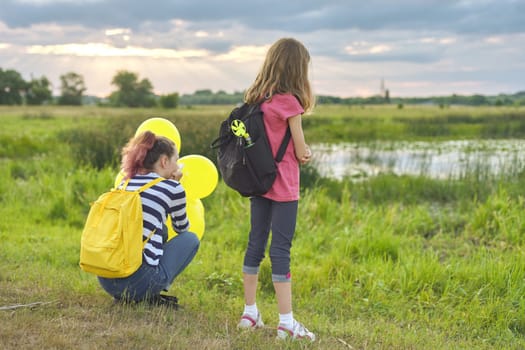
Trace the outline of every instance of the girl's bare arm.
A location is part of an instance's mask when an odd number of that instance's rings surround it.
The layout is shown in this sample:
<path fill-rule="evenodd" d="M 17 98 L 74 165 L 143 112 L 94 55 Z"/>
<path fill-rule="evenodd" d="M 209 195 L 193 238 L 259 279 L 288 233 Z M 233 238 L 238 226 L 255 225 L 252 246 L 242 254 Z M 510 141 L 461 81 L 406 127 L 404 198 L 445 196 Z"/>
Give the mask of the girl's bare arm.
<path fill-rule="evenodd" d="M 289 124 L 294 145 L 295 154 L 297 158 L 301 164 L 305 164 L 311 160 L 311 151 L 308 145 L 306 144 L 302 127 L 302 123 L 301 114 L 295 116 L 288 119 Z"/>

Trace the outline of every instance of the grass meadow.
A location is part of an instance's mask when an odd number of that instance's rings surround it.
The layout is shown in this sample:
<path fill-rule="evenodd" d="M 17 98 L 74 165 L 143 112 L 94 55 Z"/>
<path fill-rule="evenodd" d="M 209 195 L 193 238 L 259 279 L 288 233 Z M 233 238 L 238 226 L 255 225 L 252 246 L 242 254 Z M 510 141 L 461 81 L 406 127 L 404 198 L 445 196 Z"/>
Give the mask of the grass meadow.
<path fill-rule="evenodd" d="M 115 305 L 99 286 L 94 276 L 82 272 L 78 266 L 80 237 L 90 202 L 112 186 L 118 171 L 119 150 L 144 119 L 158 115 L 174 122 L 182 136 L 181 156 L 198 153 L 214 160 L 215 154 L 208 147 L 231 106 L 184 107 L 174 110 L 117 109 L 94 107 L 0 107 L 0 325 L 0 345 L 1 349 L 326 349 L 525 349 L 525 171 L 516 168 L 513 173 L 494 176 L 473 172 L 453 181 L 386 174 L 358 182 L 322 179 L 312 167 L 302 168 L 302 191 L 296 235 L 292 251 L 294 315 L 319 337 L 315 343 L 275 341 L 275 328 L 278 318 L 268 258 L 261 267 L 258 303 L 267 327 L 253 332 L 240 332 L 235 328 L 243 308 L 241 269 L 243 253 L 247 242 L 249 201 L 220 183 L 212 195 L 202 200 L 206 211 L 206 229 L 197 257 L 178 278 L 168 292 L 180 298 L 183 310 L 137 305 Z M 525 134 L 525 108 L 416 107 L 412 106 L 353 107 L 320 105 L 312 115 L 304 117 L 305 134 L 309 143 L 365 142 L 379 140 L 460 140 L 523 138 Z"/>

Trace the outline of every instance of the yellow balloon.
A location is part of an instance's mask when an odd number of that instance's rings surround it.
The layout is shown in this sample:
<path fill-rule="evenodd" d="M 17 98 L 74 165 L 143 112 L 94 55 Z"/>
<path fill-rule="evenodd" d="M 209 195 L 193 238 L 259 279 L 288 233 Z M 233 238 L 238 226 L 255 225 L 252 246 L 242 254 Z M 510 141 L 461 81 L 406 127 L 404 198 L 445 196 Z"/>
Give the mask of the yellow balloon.
<path fill-rule="evenodd" d="M 205 212 L 204 207 L 200 199 L 190 199 L 187 203 L 187 212 L 188 218 L 190 222 L 190 231 L 196 234 L 200 241 L 201 240 L 205 230 Z"/>
<path fill-rule="evenodd" d="M 145 131 L 150 131 L 157 135 L 166 137 L 174 142 L 176 146 L 178 152 L 180 153 L 181 143 L 181 138 L 178 130 L 174 124 L 170 121 L 166 119 L 158 117 L 154 117 L 146 120 L 140 125 L 136 131 L 135 136 Z"/>
<path fill-rule="evenodd" d="M 218 173 L 217 169 L 212 161 L 205 157 L 200 155 L 189 155 L 180 158 L 178 162 L 184 165 L 182 171 L 183 175 L 180 181 L 186 192 L 187 197 L 191 199 L 201 199 L 206 197 L 212 193 L 216 187 L 218 182 Z"/>
<path fill-rule="evenodd" d="M 187 202 L 187 206 L 186 208 L 187 212 L 187 216 L 190 223 L 189 231 L 194 232 L 201 241 L 205 230 L 205 213 L 204 208 L 200 199 L 189 199 Z M 166 224 L 168 228 L 168 241 L 178 234 L 172 229 L 172 221 L 170 216 L 168 216 Z"/>

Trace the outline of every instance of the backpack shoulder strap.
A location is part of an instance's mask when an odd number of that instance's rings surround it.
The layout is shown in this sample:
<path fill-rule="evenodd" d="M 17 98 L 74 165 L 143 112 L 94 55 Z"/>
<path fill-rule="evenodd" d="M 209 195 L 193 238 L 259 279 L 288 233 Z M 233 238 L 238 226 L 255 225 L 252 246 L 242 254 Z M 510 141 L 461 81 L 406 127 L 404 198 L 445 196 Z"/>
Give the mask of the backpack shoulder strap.
<path fill-rule="evenodd" d="M 284 156 L 284 154 L 288 146 L 291 136 L 291 131 L 289 126 L 288 126 L 284 137 L 282 142 L 279 148 L 275 158 L 276 162 L 280 162 Z"/>
<path fill-rule="evenodd" d="M 155 179 L 144 185 L 137 190 L 138 193 L 142 192 L 160 182 L 165 179 L 163 177 L 159 177 Z"/>
<path fill-rule="evenodd" d="M 291 137 L 291 131 L 289 126 L 288 126 L 282 141 L 275 158 L 275 161 L 278 162 L 282 161 L 282 159 L 287 148 Z M 254 104 L 255 107 L 260 107 L 264 101 L 265 102 L 268 98 L 266 97 Z"/>
<path fill-rule="evenodd" d="M 159 177 L 155 179 L 144 185 L 137 190 L 138 193 L 142 192 L 160 182 L 165 179 L 163 177 Z M 153 235 L 156 231 L 156 229 L 157 228 L 153 229 L 145 240 L 143 240 L 143 250 L 149 241 Z"/>
<path fill-rule="evenodd" d="M 130 180 L 130 178 L 129 178 L 123 183 L 121 188 L 124 190 L 125 190 Z M 117 188 L 118 188 L 118 186 L 114 187 Z"/>
<path fill-rule="evenodd" d="M 142 192 L 158 183 L 164 179 L 163 177 L 159 177 L 147 183 L 138 189 L 136 192 Z M 123 190 L 125 190 L 130 180 L 130 178 L 128 178 L 125 182 L 122 187 Z"/>

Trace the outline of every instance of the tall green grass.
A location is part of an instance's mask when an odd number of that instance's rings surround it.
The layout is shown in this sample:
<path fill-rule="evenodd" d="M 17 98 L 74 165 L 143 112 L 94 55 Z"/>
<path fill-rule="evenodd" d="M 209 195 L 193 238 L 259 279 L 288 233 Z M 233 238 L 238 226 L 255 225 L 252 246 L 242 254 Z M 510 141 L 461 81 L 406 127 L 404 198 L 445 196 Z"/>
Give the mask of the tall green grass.
<path fill-rule="evenodd" d="M 319 142 L 357 142 L 375 140 L 390 140 L 397 141 L 468 139 L 486 139 L 519 138 L 525 136 L 525 109 L 521 107 L 506 107 L 502 108 L 492 107 L 477 108 L 473 107 L 452 107 L 443 109 L 435 106 L 407 106 L 401 110 L 394 106 L 330 106 L 320 105 L 312 115 L 303 118 L 307 139 L 313 139 Z"/>
<path fill-rule="evenodd" d="M 525 347 L 525 284 L 523 175 L 484 178 L 480 173 L 467 174 L 460 180 L 436 180 L 419 177 L 385 175 L 362 182 L 323 180 L 313 168 L 304 168 L 297 230 L 292 251 L 294 314 L 319 336 L 315 344 L 276 342 L 274 326 L 278 321 L 269 260 L 265 260 L 261 268 L 258 304 L 268 327 L 256 332 L 239 332 L 235 327 L 243 307 L 241 274 L 242 256 L 247 242 L 249 202 L 220 183 L 212 195 L 203 200 L 206 212 L 206 230 L 198 255 L 185 272 L 179 276 L 168 293 L 178 295 L 185 309 L 176 312 L 162 307 L 114 305 L 98 285 L 95 277 L 79 271 L 78 262 L 80 235 L 90 201 L 112 186 L 117 169 L 118 150 L 151 111 L 99 109 L 0 109 L 4 129 L 0 131 L 0 242 L 0 307 L 41 301 L 49 304 L 0 312 L 0 345 L 4 348 L 104 348 L 251 349 L 298 348 L 346 349 L 351 348 L 394 349 L 519 349 Z M 168 112 L 157 111 L 176 123 L 182 136 L 182 154 L 209 154 L 208 145 L 227 109 L 194 109 Z M 326 106 L 325 119 L 337 119 L 348 111 Z M 310 124 L 312 136 L 325 126 Z M 415 118 L 407 107 L 399 112 Z"/>

